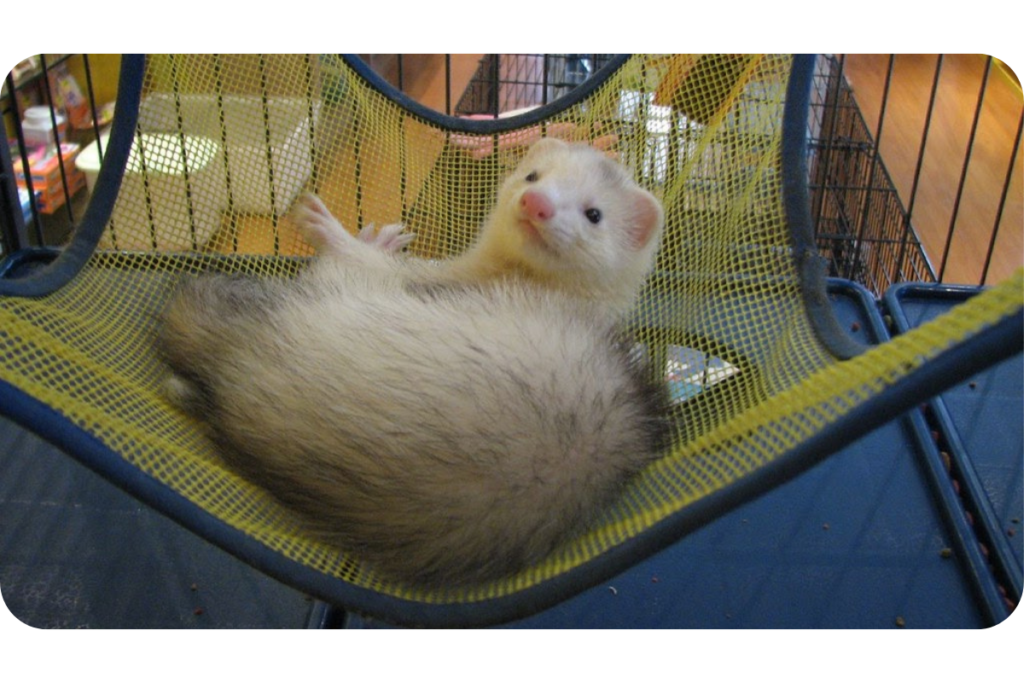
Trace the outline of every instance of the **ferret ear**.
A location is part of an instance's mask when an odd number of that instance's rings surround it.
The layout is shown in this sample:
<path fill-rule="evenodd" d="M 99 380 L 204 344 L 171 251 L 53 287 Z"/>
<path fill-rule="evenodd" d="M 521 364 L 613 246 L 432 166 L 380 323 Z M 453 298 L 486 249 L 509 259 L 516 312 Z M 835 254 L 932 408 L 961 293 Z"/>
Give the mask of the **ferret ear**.
<path fill-rule="evenodd" d="M 639 250 L 646 246 L 649 242 L 661 232 L 664 220 L 664 213 L 660 203 L 655 197 L 645 190 L 636 190 L 633 194 L 633 202 L 632 207 L 633 219 L 628 232 L 630 245 L 634 250 Z"/>

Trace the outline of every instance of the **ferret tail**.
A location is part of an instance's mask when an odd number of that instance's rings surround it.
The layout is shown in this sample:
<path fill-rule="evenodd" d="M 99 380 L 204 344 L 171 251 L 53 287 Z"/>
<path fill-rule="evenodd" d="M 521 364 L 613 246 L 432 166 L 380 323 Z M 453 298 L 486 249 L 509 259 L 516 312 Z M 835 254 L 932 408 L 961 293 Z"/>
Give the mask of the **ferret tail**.
<path fill-rule="evenodd" d="M 191 412 L 206 410 L 209 397 L 209 378 L 215 374 L 224 353 L 245 330 L 240 329 L 253 319 L 252 312 L 266 309 L 273 300 L 271 293 L 272 285 L 264 281 L 239 275 L 205 274 L 183 279 L 174 292 L 161 317 L 157 339 L 157 350 L 173 372 L 164 385 L 165 394 L 172 402 Z"/>

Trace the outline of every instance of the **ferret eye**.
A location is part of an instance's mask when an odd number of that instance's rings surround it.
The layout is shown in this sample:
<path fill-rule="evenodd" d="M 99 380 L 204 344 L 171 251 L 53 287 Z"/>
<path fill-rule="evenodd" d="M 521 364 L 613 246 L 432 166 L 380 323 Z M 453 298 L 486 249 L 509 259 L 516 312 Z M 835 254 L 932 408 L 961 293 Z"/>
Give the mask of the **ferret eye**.
<path fill-rule="evenodd" d="M 531 183 L 537 181 L 539 177 L 538 173 L 535 171 L 531 171 L 525 178 L 526 181 Z"/>
<path fill-rule="evenodd" d="M 602 215 L 600 210 L 595 208 L 589 208 L 584 213 L 586 217 L 592 224 L 596 224 L 600 222 Z"/>

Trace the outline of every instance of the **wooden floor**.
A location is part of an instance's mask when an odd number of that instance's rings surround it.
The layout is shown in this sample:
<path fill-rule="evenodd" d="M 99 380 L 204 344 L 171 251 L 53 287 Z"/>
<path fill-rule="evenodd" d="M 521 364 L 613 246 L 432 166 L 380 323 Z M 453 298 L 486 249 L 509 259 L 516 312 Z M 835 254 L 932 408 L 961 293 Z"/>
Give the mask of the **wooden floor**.
<path fill-rule="evenodd" d="M 1022 157 L 1018 150 L 1001 219 L 997 221 L 997 212 L 1010 164 L 1012 149 L 1022 108 L 1021 86 L 1009 71 L 993 59 L 958 208 L 956 200 L 986 64 L 983 55 L 944 55 L 939 83 L 913 207 L 912 222 L 937 273 L 948 283 L 981 284 L 985 260 L 994 231 L 996 236 L 990 269 L 984 281 L 990 285 L 1004 279 L 1024 264 L 1024 214 L 1022 208 Z M 910 203 L 926 115 L 937 62 L 937 55 L 898 55 L 893 62 L 893 73 L 880 136 L 880 153 L 905 206 Z M 889 62 L 889 55 L 846 55 L 844 71 L 871 132 L 876 134 Z M 949 256 L 942 260 L 949 242 Z"/>

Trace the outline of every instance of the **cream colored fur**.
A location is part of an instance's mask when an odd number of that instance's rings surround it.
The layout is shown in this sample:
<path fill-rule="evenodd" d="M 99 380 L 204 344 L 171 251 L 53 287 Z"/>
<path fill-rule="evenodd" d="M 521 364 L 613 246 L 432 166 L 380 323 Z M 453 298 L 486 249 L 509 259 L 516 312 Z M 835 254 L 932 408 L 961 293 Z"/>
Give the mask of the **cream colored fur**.
<path fill-rule="evenodd" d="M 605 173 L 588 167 L 605 161 L 567 147 L 542 145 L 523 162 L 538 165 L 566 219 L 550 228 L 550 246 L 537 253 L 522 248 L 510 219 L 522 179 L 510 179 L 477 247 L 465 257 L 437 266 L 409 261 L 395 253 L 404 243 L 398 227 L 354 237 L 345 232 L 314 197 L 306 197 L 296 217 L 321 253 L 294 281 L 271 281 L 212 275 L 187 279 L 167 310 L 160 340 L 163 353 L 174 372 L 168 384 L 173 399 L 202 420 L 230 464 L 299 513 L 311 532 L 347 550 L 388 575 L 422 585 L 459 585 L 504 577 L 538 561 L 593 519 L 634 473 L 657 456 L 667 436 L 664 389 L 650 382 L 616 329 L 616 317 L 632 300 L 650 265 L 661 224 L 661 210 L 650 196 L 609 172 L 615 186 L 599 197 L 607 221 L 598 237 L 570 215 L 590 194 L 572 191 L 570 169 L 580 168 L 583 186 L 603 187 Z M 633 226 L 629 207 L 642 214 Z"/>

